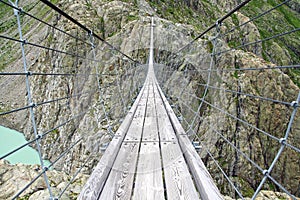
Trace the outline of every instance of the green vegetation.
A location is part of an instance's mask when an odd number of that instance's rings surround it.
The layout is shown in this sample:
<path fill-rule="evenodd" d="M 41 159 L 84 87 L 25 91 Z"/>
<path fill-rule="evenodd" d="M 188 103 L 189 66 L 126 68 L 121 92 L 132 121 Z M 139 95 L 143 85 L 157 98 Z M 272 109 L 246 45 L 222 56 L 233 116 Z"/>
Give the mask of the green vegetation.
<path fill-rule="evenodd" d="M 294 29 L 300 27 L 300 14 L 294 11 L 287 6 L 284 5 L 264 16 L 254 21 L 254 23 L 258 28 L 262 39 L 271 37 L 275 35 L 289 31 Z M 300 45 L 300 31 L 285 36 L 279 37 L 263 42 L 263 57 L 265 60 L 274 62 L 279 65 L 288 64 L 293 64 L 300 63 L 300 57 L 296 51 Z M 251 18 L 256 16 L 261 13 L 281 3 L 281 1 L 275 0 L 269 0 L 266 2 L 256 0 L 250 2 L 242 11 L 242 13 Z M 277 43 L 280 47 L 287 51 L 291 57 L 289 63 L 283 63 L 281 55 L 277 55 L 269 53 L 272 49 L 271 48 L 273 43 Z"/>
<path fill-rule="evenodd" d="M 239 20 L 237 14 L 233 14 L 231 17 L 233 22 L 235 25 L 235 26 L 239 25 Z"/>
<path fill-rule="evenodd" d="M 0 20 L 1 18 L 0 27 L 0 33 L 1 33 L 5 31 L 11 27 L 17 24 L 16 17 L 15 19 L 13 9 L 2 3 L 0 3 Z"/>
<path fill-rule="evenodd" d="M 140 19 L 138 18 L 140 17 L 133 15 L 128 15 L 127 18 L 128 21 L 132 21 Z"/>
<path fill-rule="evenodd" d="M 287 73 L 295 84 L 300 88 L 300 69 L 295 69 L 297 68 L 288 70 L 288 73 Z"/>
<path fill-rule="evenodd" d="M 30 198 L 30 194 L 28 194 L 24 196 L 19 198 L 19 200 L 28 200 Z"/>
<path fill-rule="evenodd" d="M 148 2 L 152 8 L 156 9 L 157 14 L 161 17 L 167 19 L 176 23 L 181 23 L 191 25 L 198 31 L 204 30 L 208 25 L 213 23 L 216 21 L 217 17 L 220 12 L 217 7 L 212 5 L 209 1 L 202 1 L 195 5 L 189 3 L 185 1 L 165 0 L 160 1 L 156 0 L 148 0 Z"/>
<path fill-rule="evenodd" d="M 207 43 L 207 48 L 206 48 L 211 54 L 213 51 L 213 45 L 212 41 L 208 40 Z"/>

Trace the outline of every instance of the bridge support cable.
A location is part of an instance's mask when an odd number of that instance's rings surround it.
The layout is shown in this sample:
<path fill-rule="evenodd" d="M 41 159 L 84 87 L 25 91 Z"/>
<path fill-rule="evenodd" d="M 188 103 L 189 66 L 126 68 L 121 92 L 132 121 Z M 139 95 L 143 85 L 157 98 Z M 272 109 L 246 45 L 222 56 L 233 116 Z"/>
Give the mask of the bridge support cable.
<path fill-rule="evenodd" d="M 48 166 L 43 167 L 41 172 L 34 178 L 16 194 L 14 196 L 12 199 L 14 200 L 16 199 L 27 189 L 36 181 L 37 181 L 39 177 L 40 177 L 44 174 L 56 163 L 63 157 L 68 153 L 72 150 L 71 149 L 82 141 L 82 138 L 79 139 L 71 145 L 58 157 Z M 50 200 L 57 200 L 57 197 L 56 197 L 52 195 L 50 198 Z"/>
<path fill-rule="evenodd" d="M 292 128 L 292 122 L 296 127 L 300 117 L 296 111 L 299 107 L 299 97 L 297 83 L 293 78 L 286 78 L 289 70 L 300 70 L 300 65 L 290 58 L 289 63 L 271 63 L 262 62 L 258 64 L 254 60 L 247 65 L 241 61 L 242 59 L 234 57 L 243 55 L 251 51 L 243 48 L 286 36 L 298 34 L 300 29 L 297 27 L 293 27 L 267 37 L 239 44 L 232 47 L 225 44 L 232 42 L 231 37 L 225 39 L 224 37 L 250 23 L 260 19 L 275 10 L 287 5 L 292 0 L 286 0 L 269 7 L 255 16 L 251 16 L 243 22 L 227 24 L 224 20 L 242 7 L 229 14 L 217 21 L 217 25 L 223 23 L 224 27 L 215 38 L 207 33 L 216 28 L 216 24 L 213 25 L 185 46 L 177 51 L 173 60 L 166 60 L 167 65 L 157 69 L 157 76 L 162 89 L 178 118 L 182 123 L 183 127 L 191 133 L 190 138 L 200 143 L 203 149 L 199 153 L 205 158 L 207 164 L 210 157 L 215 163 L 234 190 L 236 198 L 245 198 L 242 183 L 237 178 L 245 175 L 234 172 L 227 174 L 223 173 L 231 167 L 236 171 L 244 163 L 250 165 L 249 172 L 250 176 L 245 181 L 255 178 L 250 184 L 253 192 L 250 197 L 254 200 L 261 190 L 270 190 L 269 185 L 273 186 L 275 191 L 282 191 L 295 200 L 299 194 L 296 184 L 290 184 L 280 173 L 281 168 L 288 168 L 289 164 L 283 165 L 289 155 L 298 156 L 300 150 L 296 142 L 298 127 Z M 209 66 L 200 66 L 196 61 L 189 63 L 190 57 L 195 56 L 197 45 L 202 45 L 200 38 L 220 41 L 221 45 L 216 44 L 212 46 L 210 57 L 214 58 L 214 70 Z M 260 106 L 273 112 L 274 116 L 269 115 L 264 119 L 266 123 L 272 123 L 277 116 L 282 124 L 275 125 L 274 129 L 267 129 L 260 117 L 255 121 L 251 118 L 254 113 L 266 113 Z M 223 152 L 214 149 L 214 145 L 223 145 L 227 143 L 235 159 L 229 159 L 231 163 L 217 162 L 221 160 L 218 153 Z M 264 87 L 273 87 L 273 83 L 268 83 L 267 74 L 279 76 L 276 84 L 280 87 L 280 95 L 265 93 Z M 262 158 L 257 158 L 248 148 L 254 148 L 252 138 L 269 141 L 271 144 L 265 144 L 256 145 L 257 151 L 267 154 Z M 212 79 L 197 82 L 192 80 L 196 73 L 206 78 L 208 73 Z M 245 147 L 241 146 L 243 142 L 237 140 L 245 137 L 249 140 Z M 235 99 L 230 105 L 224 106 L 222 101 L 228 101 L 228 99 Z M 258 104 L 260 108 L 254 108 L 253 113 L 249 112 L 253 104 Z M 249 88 L 249 84 L 253 85 L 258 81 L 256 89 Z M 297 100 L 291 101 L 292 95 L 297 95 Z M 227 127 L 221 123 L 230 123 L 231 127 Z M 285 136 L 280 135 L 284 128 Z M 203 111 L 198 107 L 202 103 Z M 207 89 L 207 96 L 202 94 Z M 280 83 L 287 80 L 288 84 Z M 232 106 L 240 107 L 234 110 Z M 264 76 L 267 80 L 260 80 Z M 291 167 L 297 163 L 290 163 Z M 230 76 L 235 81 L 231 82 Z M 285 41 L 284 37 L 279 41 Z M 251 59 L 258 57 L 253 55 Z M 158 75 L 162 71 L 164 75 Z M 214 116 L 216 121 L 211 120 Z M 220 98 L 218 102 L 214 99 Z M 234 63 L 229 60 L 234 59 Z M 188 67 L 193 65 L 193 69 Z M 180 84 L 175 86 L 171 84 Z M 218 49 L 214 49 L 215 45 Z M 264 164 L 260 159 L 264 160 Z"/>
<path fill-rule="evenodd" d="M 212 39 L 212 43 L 213 47 L 212 52 L 210 59 L 210 63 L 207 75 L 207 79 L 206 83 L 204 87 L 205 87 L 202 97 L 202 99 L 197 109 L 196 113 L 199 113 L 202 107 L 203 103 L 204 100 L 207 94 L 211 79 L 211 74 L 212 74 L 211 70 L 213 70 L 214 66 L 215 59 L 215 54 L 217 50 L 217 38 L 220 33 L 220 25 L 218 21 L 216 23 L 216 30 L 214 38 Z M 195 123 L 197 116 L 198 115 L 195 115 L 187 132 L 189 133 L 193 127 Z"/>
<path fill-rule="evenodd" d="M 222 22 L 228 18 L 237 11 L 238 11 L 245 6 L 250 2 L 252 1 L 250 0 L 245 0 L 230 11 L 225 15 L 216 21 L 216 23 L 212 25 L 200 34 L 194 39 L 188 43 L 188 44 L 181 48 L 176 52 L 176 54 L 180 54 L 183 50 L 187 48 L 195 42 L 200 39 L 205 35 L 218 26 L 222 24 Z"/>
<path fill-rule="evenodd" d="M 104 113 L 105 119 L 107 123 L 107 130 L 111 137 L 115 136 L 114 135 L 113 131 L 111 127 L 111 123 L 108 117 L 108 114 L 105 107 L 104 102 L 103 96 L 104 96 L 100 83 L 100 79 L 99 74 L 98 67 L 95 63 L 94 66 L 96 74 L 96 78 L 99 94 L 99 98 L 102 109 Z M 93 32 L 89 32 L 90 42 L 91 43 L 93 59 L 96 60 L 96 56 L 95 47 L 94 41 Z"/>
<path fill-rule="evenodd" d="M 13 109 L 9 111 L 5 111 L 0 113 L 0 117 L 2 115 L 7 115 L 16 112 L 28 109 L 32 107 L 33 108 L 35 108 L 44 105 L 53 103 L 58 102 L 65 100 L 69 100 L 68 101 L 66 104 L 68 105 L 69 101 L 74 98 L 79 96 L 83 96 L 89 94 L 87 95 L 95 94 L 93 93 L 97 90 L 93 90 L 86 92 L 82 92 L 75 94 L 71 96 L 67 96 L 55 99 L 53 99 L 41 102 L 33 102 L 32 104 L 19 108 Z"/>
<path fill-rule="evenodd" d="M 143 87 L 130 111 L 121 125 L 114 138 L 111 142 L 81 193 L 78 199 L 110 199 L 114 198 L 135 199 L 145 198 L 170 199 L 186 198 L 197 199 L 201 196 L 202 199 L 223 199 L 202 162 L 183 131 L 171 108 L 159 87 L 153 71 L 153 17 L 152 19 L 151 38 L 150 42 L 149 65 L 147 77 Z"/>
<path fill-rule="evenodd" d="M 58 196 L 58 198 L 59 200 L 66 191 L 69 187 L 74 181 L 85 166 L 91 159 L 93 155 L 94 156 L 92 152 L 88 157 L 83 163 L 79 169 L 75 172 L 73 176 L 62 191 L 60 193 Z"/>
<path fill-rule="evenodd" d="M 233 72 L 238 71 L 242 72 L 251 71 L 259 71 L 263 72 L 268 70 L 281 69 L 279 70 L 290 69 L 300 69 L 300 65 L 298 64 L 294 64 L 296 65 L 290 65 L 276 66 L 272 66 L 268 65 L 258 68 L 222 68 L 218 68 L 210 70 L 206 69 L 188 70 L 186 67 L 184 72 L 187 74 L 186 72 L 188 71 L 190 72 L 204 72 L 208 73 L 209 71 L 217 73 L 226 72 Z M 175 71 L 168 69 L 170 70 L 165 70 L 165 72 L 169 73 Z M 23 73 L 19 75 L 27 75 Z M 185 77 L 187 76 L 186 74 Z M 1 76 L 1 72 L 0 74 Z M 163 80 L 165 80 L 164 78 Z"/>
<path fill-rule="evenodd" d="M 53 185 L 46 173 L 50 167 L 61 168 L 60 162 L 67 159 L 66 154 L 70 153 L 73 157 L 74 148 L 81 150 L 78 146 L 72 144 L 68 145 L 62 144 L 63 148 L 68 150 L 57 155 L 54 147 L 64 136 L 76 140 L 80 130 L 74 133 L 74 129 L 78 128 L 80 122 L 87 117 L 87 114 L 99 114 L 94 117 L 96 124 L 102 124 L 95 128 L 100 131 L 91 137 L 98 137 L 99 132 L 105 130 L 114 138 L 114 129 L 119 126 L 121 120 L 116 120 L 122 116 L 115 115 L 115 123 L 110 119 L 118 105 L 125 113 L 133 100 L 142 89 L 141 85 L 144 81 L 146 68 L 121 51 L 116 48 L 109 43 L 101 39 L 87 28 L 75 27 L 73 32 L 59 27 L 57 20 L 53 24 L 48 22 L 53 19 L 51 14 L 58 13 L 50 8 L 44 21 L 30 13 L 36 10 L 23 11 L 16 3 L 10 4 L 0 0 L 0 3 L 13 9 L 17 19 L 19 38 L 9 36 L 10 32 L 4 32 L 8 35 L 0 35 L 0 39 L 13 44 L 12 48 L 21 45 L 24 73 L 16 67 L 5 67 L 6 72 L 0 72 L 1 80 L 7 81 L 6 76 L 10 79 L 24 79 L 26 84 L 27 105 L 21 107 L 19 103 L 12 103 L 3 110 L 1 105 L 0 117 L 11 119 L 28 111 L 34 134 L 28 141 L 5 154 L 0 156 L 0 160 L 7 158 L 25 147 L 32 146 L 38 150 L 40 163 L 48 156 L 43 152 L 54 151 L 54 156 L 49 159 L 51 164 L 47 166 L 43 163 L 41 165 L 42 171 L 23 188 L 15 194 L 13 198 L 21 197 L 39 178 L 44 177 L 50 199 L 56 199 L 57 191 L 53 189 Z M 99 59 L 99 48 L 101 52 L 100 56 L 105 51 L 114 53 L 113 63 L 115 69 L 112 73 L 106 69 L 110 66 L 104 66 L 102 58 Z M 105 97 L 117 95 L 116 102 L 122 98 L 122 102 L 107 106 Z M 34 32 L 35 28 L 47 30 L 44 35 L 33 38 L 27 31 Z M 84 155 L 82 161 L 83 165 L 74 174 L 72 178 L 74 180 L 81 170 L 87 167 L 86 163 L 91 162 L 89 156 L 86 160 Z M 56 114 L 56 123 L 51 120 L 44 122 L 43 112 Z M 93 106 L 90 101 L 98 92 L 100 101 Z M 72 179 L 58 195 L 61 197 L 72 183 Z M 71 44 L 62 44 L 57 42 L 56 38 L 65 39 Z M 96 79 L 89 88 L 85 87 L 85 81 L 90 81 Z M 50 135 L 53 141 L 50 145 L 45 137 Z M 16 63 L 20 58 L 16 56 L 16 61 L 11 58 L 10 63 Z M 37 52 L 37 55 L 31 56 L 31 52 Z M 45 55 L 45 59 L 40 59 L 41 54 Z M 70 167 L 68 162 L 65 162 L 66 167 Z M 104 82 L 105 79 L 114 81 Z M 129 98 L 126 103 L 124 97 Z M 58 157 L 51 163 L 55 156 Z M 91 72 L 94 66 L 95 72 Z M 68 132 L 69 126 L 72 132 Z M 83 64 L 85 69 L 80 68 Z M 81 138 L 80 142 L 86 138 Z M 38 4 L 42 6 L 49 8 L 44 5 Z"/>
<path fill-rule="evenodd" d="M 294 108 L 289 121 L 284 137 L 280 139 L 279 144 L 280 142 L 280 147 L 276 155 L 269 168 L 263 171 L 263 174 L 264 176 L 262 180 L 256 190 L 253 196 L 252 195 L 252 200 L 254 200 L 258 194 L 266 180 L 271 177 L 270 175 L 274 167 L 286 146 L 286 144 L 282 141 L 287 141 L 290 133 L 291 131 L 292 125 L 294 121 L 296 115 L 297 109 L 298 111 L 298 106 L 300 102 L 300 91 L 296 100 L 292 102 Z M 282 185 L 277 182 L 276 181 L 276 185 L 277 185 L 281 188 L 283 188 L 286 193 L 293 198 L 296 199 L 296 197 L 288 192 Z"/>
<path fill-rule="evenodd" d="M 83 30 L 84 30 L 88 33 L 92 31 L 85 26 L 72 17 L 56 6 L 49 1 L 47 0 L 42 0 L 40 1 L 47 5 L 51 8 L 56 11 L 63 16 L 78 26 Z M 135 60 L 126 54 L 121 51 L 105 40 L 96 34 L 94 34 L 94 37 L 101 41 L 105 44 L 109 46 L 111 49 L 116 51 L 121 54 L 121 55 L 126 57 L 130 60 L 134 62 L 136 62 Z"/>
<path fill-rule="evenodd" d="M 35 119 L 35 115 L 33 107 L 29 107 L 30 112 L 30 116 L 34 135 L 37 140 L 35 141 L 39 158 L 41 166 L 43 170 L 43 176 L 48 190 L 50 195 L 50 199 L 54 198 L 53 197 L 53 196 L 48 177 L 44 169 L 46 169 L 47 168 L 44 163 L 41 150 L 40 141 L 38 140 L 39 136 Z M 20 41 L 24 41 L 23 39 L 21 22 L 20 21 L 20 14 L 19 10 L 14 9 L 14 15 L 15 15 L 17 19 L 17 23 Z M 30 76 L 26 75 L 25 84 L 26 82 L 27 96 L 28 104 L 30 105 L 34 104 L 32 99 L 30 85 L 29 77 Z M 28 72 L 27 66 L 27 62 L 25 52 L 25 43 L 21 43 L 21 48 L 23 63 L 24 73 Z M 15 4 L 12 4 L 16 7 L 18 7 L 18 0 L 16 0 Z"/>
<path fill-rule="evenodd" d="M 291 194 L 280 184 L 268 173 L 267 174 L 268 170 L 264 170 L 259 166 L 249 157 L 238 148 L 231 142 L 222 134 L 213 127 L 210 128 L 221 137 L 240 154 L 244 157 L 262 173 L 265 175 L 265 178 L 269 178 L 285 192 L 289 195 L 294 198 L 296 198 L 295 196 Z M 285 146 L 291 146 L 294 150 L 298 148 L 291 145 L 287 145 L 286 140 L 289 138 L 282 138 L 280 139 L 275 137 L 268 133 L 268 136 L 271 136 L 272 138 L 277 140 L 282 146 L 277 155 L 274 159 L 275 160 L 273 167 L 274 167 L 276 161 L 277 161 Z M 295 117 L 297 108 L 299 107 L 299 98 L 300 92 L 297 100 L 289 104 L 294 108 L 287 130 L 286 135 L 286 136 L 290 135 L 288 134 L 291 129 L 291 125 Z M 202 140 L 196 133 L 192 128 L 193 133 L 191 134 L 196 137 L 205 148 L 205 149 L 210 156 L 221 170 L 223 172 L 224 172 L 216 162 L 216 161 L 212 156 L 207 147 L 208 146 L 203 143 Z M 199 119 L 203 120 L 203 116 L 200 116 L 198 112 L 194 111 L 192 108 L 179 98 L 178 101 L 179 101 L 195 114 Z M 188 95 L 192 96 L 192 97 L 197 99 L 202 100 L 202 98 L 198 97 L 193 94 L 188 93 Z M 187 121 L 185 117 L 183 117 L 183 119 L 189 128 L 192 125 Z M 175 107 L 172 107 L 177 109 L 177 112 L 179 112 L 181 117 L 183 116 L 178 109 L 176 105 Z M 227 111 L 222 110 L 226 115 L 232 115 L 226 112 Z M 236 191 L 239 195 L 242 198 L 241 194 L 237 191 Z M 256 190 L 259 192 L 261 188 L 260 188 Z M 210 106 L 215 107 L 211 103 Z M 225 177 L 229 177 L 225 174 L 224 175 Z M 246 124 L 250 127 L 252 125 Z M 237 121 L 240 118 L 236 118 Z M 232 184 L 231 180 L 229 184 Z M 253 199 L 256 197 L 254 195 Z M 209 103 L 207 102 L 205 101 L 205 103 Z M 252 127 L 255 128 L 257 127 Z"/>
<path fill-rule="evenodd" d="M 216 55 L 219 55 L 224 54 L 231 51 L 236 51 L 234 50 L 249 46 L 264 42 L 277 38 L 294 33 L 300 31 L 300 28 L 296 28 L 285 32 L 274 35 L 270 37 L 265 38 L 255 41 L 243 44 L 240 45 L 232 48 L 230 48 L 226 50 L 218 52 Z"/>
<path fill-rule="evenodd" d="M 282 6 L 287 4 L 289 2 L 294 0 L 285 0 L 284 2 L 280 3 L 273 7 L 261 13 L 245 22 L 242 23 L 232 28 L 228 31 L 224 33 L 221 34 L 220 37 L 223 37 L 229 34 L 230 33 L 231 33 L 237 29 L 246 25 L 250 23 L 251 22 L 255 21 L 255 20 L 260 18 L 266 15 Z"/>
<path fill-rule="evenodd" d="M 267 170 L 263 170 L 259 165 L 243 152 L 238 148 L 227 138 L 213 127 L 210 127 L 213 131 L 221 137 L 231 146 L 240 154 L 246 159 L 262 173 L 266 176 L 265 177 L 270 179 L 279 187 L 285 192 L 292 197 L 296 199 L 296 197 L 288 192 L 286 189 L 271 176 L 270 177 L 270 173 L 267 173 Z M 241 194 L 219 164 L 218 163 L 213 156 L 206 144 L 203 143 L 203 138 L 201 139 L 196 132 L 192 128 L 192 132 L 191 136 L 194 136 L 200 143 L 205 150 L 213 160 L 214 162 L 221 171 L 225 177 L 233 187 L 239 196 L 239 197 L 243 198 L 242 194 Z M 201 116 L 183 101 L 182 102 L 179 98 L 178 102 L 179 101 L 194 113 L 198 118 L 203 120 L 203 116 Z M 277 138 L 278 140 L 282 145 L 282 146 L 286 146 L 286 144 L 284 144 L 286 140 L 283 138 L 281 139 Z M 297 104 L 298 106 L 299 99 L 298 101 L 294 101 L 292 104 L 294 105 L 294 110 L 298 108 Z M 187 121 L 185 117 L 183 117 L 183 121 L 189 125 L 186 126 L 191 127 L 191 124 Z M 295 111 L 292 114 L 291 121 L 294 119 L 295 115 Z M 179 114 L 180 112 L 177 107 L 178 106 L 172 107 L 176 109 Z M 290 129 L 291 123 L 290 121 L 287 131 L 291 130 Z M 279 155 L 275 157 L 278 161 Z M 181 114 L 180 117 L 181 117 L 185 115 Z M 257 190 L 260 191 L 260 188 Z M 196 96 L 193 97 L 196 98 Z M 255 199 L 255 197 L 252 198 Z"/>
<path fill-rule="evenodd" d="M 122 108 L 123 112 L 124 117 L 126 114 L 126 107 L 125 103 L 121 90 L 121 83 L 120 79 L 121 80 L 119 72 L 119 70 L 117 70 L 117 67 L 114 67 L 114 70 L 117 75 L 116 79 L 117 85 L 117 92 L 119 96 L 119 99 L 121 103 L 123 110 Z"/>

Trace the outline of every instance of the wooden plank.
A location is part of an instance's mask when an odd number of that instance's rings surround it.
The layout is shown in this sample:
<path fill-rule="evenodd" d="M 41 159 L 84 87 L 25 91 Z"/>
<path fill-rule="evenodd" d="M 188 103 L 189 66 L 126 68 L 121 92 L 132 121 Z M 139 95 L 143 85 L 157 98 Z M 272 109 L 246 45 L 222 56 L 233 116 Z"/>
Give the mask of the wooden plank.
<path fill-rule="evenodd" d="M 163 166 L 167 195 L 167 199 L 180 199 L 193 200 L 200 199 L 197 189 L 196 189 L 188 168 L 186 164 L 182 153 L 178 143 L 174 142 L 161 142 L 161 149 L 163 162 Z"/>
<path fill-rule="evenodd" d="M 133 141 L 137 142 L 140 141 L 142 133 L 142 129 L 144 121 L 144 118 L 146 106 L 144 105 L 139 105 L 137 109 L 137 114 L 133 117 L 130 129 L 130 131 L 128 131 L 125 137 L 124 141 L 129 142 L 129 141 Z"/>
<path fill-rule="evenodd" d="M 113 138 L 101 159 L 93 171 L 87 182 L 84 186 L 78 198 L 80 200 L 94 200 L 98 199 L 99 194 L 103 188 L 106 180 L 109 174 L 116 157 L 119 151 L 122 142 L 130 126 L 135 113 L 137 109 L 139 103 L 143 95 L 144 95 L 145 87 L 143 87 L 136 100 L 118 130 L 115 137 Z"/>
<path fill-rule="evenodd" d="M 137 168 L 135 184 L 133 195 L 132 199 L 137 200 L 157 200 L 164 199 L 164 190 L 162 172 L 160 153 L 159 144 L 158 142 L 142 142 L 141 144 L 138 163 Z"/>
<path fill-rule="evenodd" d="M 158 130 L 157 123 L 157 119 L 154 117 L 146 117 L 145 119 L 144 126 L 144 130 L 142 138 L 142 141 L 154 141 L 158 142 L 159 140 Z"/>
<path fill-rule="evenodd" d="M 155 100 L 158 119 L 158 125 L 163 166 L 167 197 L 167 199 L 199 199 L 199 195 L 193 181 L 188 168 L 186 164 L 182 153 L 180 148 L 173 128 L 166 110 L 164 106 L 158 90 L 155 87 L 154 92 Z"/>
<path fill-rule="evenodd" d="M 146 106 L 149 89 L 149 82 L 146 82 L 143 97 L 141 98 L 130 126 L 127 132 L 123 143 L 114 163 L 111 171 L 107 179 L 104 187 L 100 195 L 100 199 L 130 199 L 132 191 L 134 177 L 137 161 L 138 156 L 139 146 L 141 139 L 143 128 L 143 124 L 146 111 Z"/>
<path fill-rule="evenodd" d="M 144 125 L 144 129 L 142 142 L 143 141 L 157 141 L 157 143 L 159 139 L 158 134 L 157 123 L 156 114 L 154 98 L 152 90 L 152 97 L 150 97 L 148 98 L 146 114 Z M 150 94 L 151 92 L 149 92 L 149 96 Z M 151 91 L 151 87 L 150 90 Z"/>
<path fill-rule="evenodd" d="M 164 106 L 158 90 L 156 88 L 155 92 L 155 97 L 158 119 L 159 134 L 161 143 L 161 151 L 163 162 L 163 166 L 166 188 L 167 195 L 167 199 L 199 199 L 199 195 L 193 181 L 188 168 L 186 164 L 182 153 L 177 140 L 176 135 L 169 118 Z"/>
<path fill-rule="evenodd" d="M 158 132 L 156 114 L 156 109 L 153 90 L 153 85 L 151 84 L 152 86 L 149 87 L 149 94 L 147 103 L 146 118 L 145 116 L 144 129 L 143 134 L 142 141 L 157 141 L 158 143 L 159 139 Z"/>
<path fill-rule="evenodd" d="M 125 137 L 124 141 L 128 142 L 131 141 L 136 142 L 140 141 L 142 133 L 142 129 L 144 122 L 145 115 L 146 109 L 147 100 L 149 91 L 149 85 L 147 84 L 145 84 L 145 88 L 143 96 L 140 100 L 134 116 L 132 119 L 130 130 L 131 131 L 128 131 Z"/>
<path fill-rule="evenodd" d="M 99 199 L 103 200 L 114 199 L 130 199 L 131 197 L 135 171 L 136 167 L 136 163 L 138 155 L 139 143 L 137 142 L 124 142 L 117 157 L 110 174 L 108 178 L 102 191 Z"/>
<path fill-rule="evenodd" d="M 157 115 L 158 121 L 158 125 L 160 141 L 167 141 L 176 142 L 177 140 L 174 130 L 167 113 L 164 106 L 161 98 L 157 89 L 155 91 L 155 100 Z"/>
<path fill-rule="evenodd" d="M 210 175 L 201 159 L 197 152 L 195 150 L 187 136 L 186 138 L 185 132 L 168 102 L 157 82 L 156 83 L 158 89 L 171 122 L 176 134 L 185 159 L 187 163 L 194 180 L 196 184 L 197 189 L 200 193 L 201 199 L 206 200 L 218 200 L 223 198 Z"/>

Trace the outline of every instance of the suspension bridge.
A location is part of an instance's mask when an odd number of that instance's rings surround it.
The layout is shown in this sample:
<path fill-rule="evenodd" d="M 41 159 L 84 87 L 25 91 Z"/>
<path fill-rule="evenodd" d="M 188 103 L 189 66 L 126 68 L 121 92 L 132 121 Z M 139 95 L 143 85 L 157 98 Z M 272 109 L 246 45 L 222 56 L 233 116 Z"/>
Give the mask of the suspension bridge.
<path fill-rule="evenodd" d="M 6 123 L 21 116 L 28 116 L 24 129 L 33 134 L 28 142 L 2 155 L 1 160 L 17 152 L 28 145 L 35 146 L 39 155 L 41 168 L 37 172 L 37 176 L 17 191 L 11 198 L 16 199 L 22 196 L 38 179 L 43 178 L 51 199 L 59 199 L 74 182 L 78 174 L 94 162 L 98 163 L 92 170 L 90 177 L 79 194 L 78 199 L 223 199 L 223 192 L 235 198 L 244 199 L 247 192 L 243 190 L 243 181 L 248 180 L 252 189 L 251 198 L 255 199 L 262 189 L 269 189 L 270 185 L 278 191 L 285 193 L 287 198 L 296 199 L 299 194 L 299 148 L 297 141 L 300 117 L 297 111 L 300 100 L 299 88 L 284 74 L 283 70 L 299 70 L 300 64 L 295 64 L 278 66 L 267 63 L 247 52 L 248 47 L 293 34 L 298 34 L 299 28 L 295 28 L 254 41 L 244 41 L 238 46 L 224 48 L 224 41 L 227 35 L 234 33 L 256 20 L 265 16 L 286 5 L 290 0 L 285 1 L 258 14 L 249 20 L 224 31 L 222 26 L 233 14 L 247 6 L 250 0 L 241 3 L 188 43 L 177 46 L 177 49 L 161 49 L 165 41 L 156 34 L 161 23 L 159 18 L 151 17 L 144 18 L 146 28 L 136 37 L 138 46 L 127 52 L 123 51 L 119 44 L 107 41 L 49 1 L 41 0 L 27 10 L 18 5 L 19 1 L 13 2 L 0 0 L 0 4 L 15 15 L 2 21 L 2 25 L 6 25 L 7 30 L 1 30 L 1 58 L 5 66 L 0 66 L 0 87 L 9 89 L 12 94 L 20 97 L 26 93 L 26 105 L 19 106 L 22 102 L 6 97 L 10 102 L 1 109 L 0 115 Z M 53 191 L 53 184 L 47 175 L 48 169 L 69 169 L 67 173 L 73 174 L 68 184 L 56 195 Z M 254 118 L 268 108 L 272 112 L 264 118 L 264 123 L 273 124 L 279 122 L 272 117 L 281 119 L 277 129 L 266 129 L 262 124 L 245 115 L 252 115 L 245 105 L 258 111 Z M 270 96 L 260 88 L 285 87 L 283 94 Z M 225 158 L 214 156 L 218 150 L 222 153 L 223 148 L 231 151 Z M 73 170 L 71 162 L 79 152 L 80 164 Z M 51 163 L 48 167 L 43 159 L 47 152 L 52 152 Z M 261 155 L 253 155 L 252 148 L 258 148 L 252 143 L 260 143 L 262 151 L 257 150 Z M 31 36 L 32 32 L 39 30 L 44 33 L 38 38 Z M 19 90 L 12 91 L 15 86 L 12 82 L 23 83 Z M 259 82 L 254 91 L 245 84 Z M 294 175 L 283 177 L 286 169 L 292 170 Z M 238 60 L 239 55 L 248 56 L 249 60 Z M 106 136 L 110 137 L 108 142 L 99 144 Z M 92 143 L 91 147 L 83 147 L 88 140 Z M 224 62 L 229 59 L 228 55 L 233 55 L 234 61 Z M 11 49 L 19 49 L 15 55 L 11 54 Z M 155 63 L 164 57 L 165 63 Z M 41 17 L 39 13 L 42 7 L 45 11 Z M 6 63 L 14 63 L 14 67 L 6 66 Z M 279 81 L 272 84 L 272 77 Z M 235 109 L 230 109 L 230 104 L 234 104 Z M 241 170 L 244 165 L 249 171 Z M 66 21 L 73 25 L 66 27 Z M 99 155 L 100 149 L 104 151 L 103 155 Z M 269 144 L 264 144 L 261 140 L 266 140 Z M 5 94 L 0 100 L 4 103 Z M 259 156 L 265 157 L 262 163 Z M 242 62 L 251 62 L 249 66 Z M 56 114 L 48 118 L 51 112 Z M 280 82 L 289 83 L 283 86 Z M 246 142 L 238 141 L 246 138 Z M 249 145 L 249 149 L 241 145 Z M 52 147 L 55 143 L 59 148 Z M 147 60 L 147 64 L 140 64 Z"/>

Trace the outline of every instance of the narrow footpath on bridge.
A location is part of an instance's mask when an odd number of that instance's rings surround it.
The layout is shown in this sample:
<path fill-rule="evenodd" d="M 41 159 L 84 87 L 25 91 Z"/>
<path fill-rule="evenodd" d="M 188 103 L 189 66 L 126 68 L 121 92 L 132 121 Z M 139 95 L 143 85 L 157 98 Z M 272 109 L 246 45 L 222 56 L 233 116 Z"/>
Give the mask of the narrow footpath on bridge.
<path fill-rule="evenodd" d="M 154 73 L 153 65 L 153 38 L 154 22 L 152 17 L 148 75 L 143 87 L 131 109 L 99 162 L 81 193 L 78 199 L 151 199 L 155 200 L 164 199 L 223 199 L 219 191 L 187 136 L 163 93 L 159 86 Z"/>

